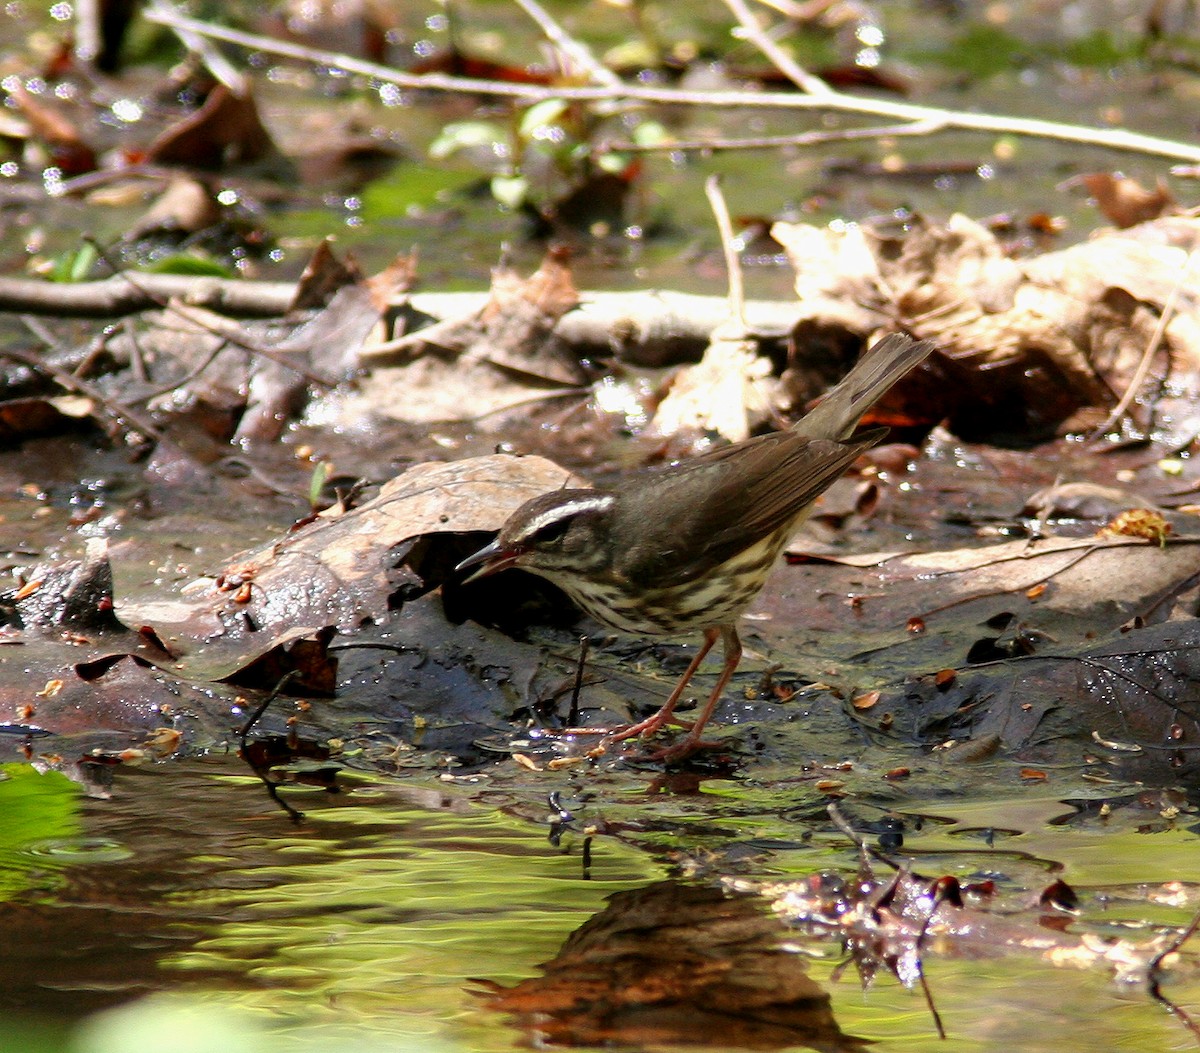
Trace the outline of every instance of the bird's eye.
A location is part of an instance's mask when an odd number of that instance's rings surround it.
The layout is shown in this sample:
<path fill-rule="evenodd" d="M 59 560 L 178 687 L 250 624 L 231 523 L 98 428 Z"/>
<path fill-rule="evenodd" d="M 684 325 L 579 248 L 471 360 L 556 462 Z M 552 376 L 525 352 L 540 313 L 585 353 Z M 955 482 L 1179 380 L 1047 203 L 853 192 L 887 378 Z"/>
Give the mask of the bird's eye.
<path fill-rule="evenodd" d="M 529 536 L 529 543 L 533 545 L 551 544 L 561 539 L 566 533 L 572 521 L 572 516 L 561 516 L 540 527 Z"/>

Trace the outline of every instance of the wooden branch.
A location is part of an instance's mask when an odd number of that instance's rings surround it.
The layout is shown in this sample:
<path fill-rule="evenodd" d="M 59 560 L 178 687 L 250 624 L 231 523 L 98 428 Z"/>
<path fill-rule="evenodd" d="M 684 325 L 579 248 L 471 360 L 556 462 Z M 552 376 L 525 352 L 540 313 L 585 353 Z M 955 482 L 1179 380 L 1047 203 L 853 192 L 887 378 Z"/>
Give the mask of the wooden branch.
<path fill-rule="evenodd" d="M 555 338 L 592 356 L 609 356 L 640 365 L 655 366 L 694 357 L 707 344 L 713 329 L 730 317 L 727 298 L 666 291 L 610 292 L 583 292 L 579 307 L 565 315 L 555 327 Z M 67 317 L 110 318 L 160 308 L 164 300 L 175 299 L 233 317 L 274 317 L 284 314 L 296 293 L 294 284 L 160 274 L 138 274 L 136 288 L 121 275 L 98 281 L 69 284 L 0 277 L 0 311 Z M 478 313 L 489 300 L 489 292 L 418 292 L 409 295 L 394 306 L 410 315 L 414 324 Z M 789 332 L 800 311 L 795 302 L 751 301 L 745 306 L 752 332 L 780 337 Z M 369 349 L 364 357 L 374 364 L 388 360 L 387 348 L 373 354 Z"/>
<path fill-rule="evenodd" d="M 586 45 L 572 37 L 565 30 L 536 0 L 514 0 L 517 4 L 539 27 L 553 45 L 579 69 L 585 72 L 594 83 L 617 88 L 620 84 L 620 78 L 597 59 Z"/>
<path fill-rule="evenodd" d="M 217 26 L 173 13 L 163 6 L 146 12 L 146 19 L 183 31 L 307 63 L 334 67 L 371 79 L 416 90 L 468 93 L 511 98 L 531 103 L 547 99 L 641 102 L 667 105 L 848 112 L 900 121 L 923 122 L 930 131 L 958 130 L 1048 139 L 1200 163 L 1200 146 L 1117 129 L 1100 129 L 1043 120 L 953 110 L 882 99 L 856 96 L 833 90 L 819 94 L 741 91 L 693 91 L 621 81 L 619 86 L 531 85 L 433 73 L 418 76 L 346 55 Z"/>
<path fill-rule="evenodd" d="M 190 305 L 237 317 L 272 317 L 285 313 L 297 289 L 292 283 L 272 283 L 167 274 L 138 274 L 136 286 L 121 275 L 98 281 L 75 283 L 56 283 L 35 279 L 0 277 L 0 311 L 98 318 L 112 318 L 158 307 L 166 299 L 177 298 Z"/>

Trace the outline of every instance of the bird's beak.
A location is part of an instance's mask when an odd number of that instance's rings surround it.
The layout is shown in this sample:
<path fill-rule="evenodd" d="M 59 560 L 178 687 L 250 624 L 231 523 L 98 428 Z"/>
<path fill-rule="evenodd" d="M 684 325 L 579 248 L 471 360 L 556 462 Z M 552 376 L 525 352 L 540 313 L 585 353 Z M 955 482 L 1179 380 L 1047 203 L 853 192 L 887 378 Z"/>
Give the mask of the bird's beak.
<path fill-rule="evenodd" d="M 464 584 L 489 576 L 515 564 L 519 558 L 521 552 L 503 548 L 497 539 L 455 566 L 455 572 L 459 573 L 472 568 L 478 568 L 463 581 Z"/>

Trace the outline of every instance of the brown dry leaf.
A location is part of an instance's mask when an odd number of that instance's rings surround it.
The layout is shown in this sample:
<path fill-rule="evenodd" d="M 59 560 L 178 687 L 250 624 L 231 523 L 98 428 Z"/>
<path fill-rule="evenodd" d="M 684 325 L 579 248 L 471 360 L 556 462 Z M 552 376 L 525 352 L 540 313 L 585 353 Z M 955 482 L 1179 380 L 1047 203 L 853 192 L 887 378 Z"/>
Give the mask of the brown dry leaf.
<path fill-rule="evenodd" d="M 729 325 L 720 327 L 698 365 L 683 367 L 674 374 L 668 391 L 655 412 L 652 423 L 653 429 L 663 435 L 715 432 L 733 443 L 749 437 L 754 427 L 767 419 L 776 385 L 771 377 L 772 367 L 769 359 L 758 353 L 755 343 L 721 334 Z"/>
<path fill-rule="evenodd" d="M 258 359 L 251 378 L 246 408 L 234 436 L 234 441 L 260 442 L 276 440 L 309 391 L 311 374 L 325 379 L 331 387 L 351 374 L 356 368 L 362 347 L 380 322 L 390 300 L 412 283 L 414 262 L 411 256 L 399 256 L 383 272 L 366 280 L 353 280 L 336 288 L 314 274 L 306 299 L 315 297 L 318 284 L 327 298 L 323 306 L 293 329 L 287 337 L 271 344 L 274 354 L 292 356 L 303 372 L 269 359 Z M 358 271 L 352 262 L 343 269 L 349 278 Z M 335 274 L 341 269 L 334 264 L 329 269 Z"/>
<path fill-rule="evenodd" d="M 552 251 L 529 279 L 522 279 L 505 266 L 496 269 L 489 301 L 474 315 L 440 322 L 399 341 L 392 341 L 384 357 L 365 350 L 362 360 L 372 371 L 362 382 L 360 399 L 346 410 L 351 413 L 373 412 L 405 421 L 424 422 L 473 419 L 553 393 L 576 388 L 587 379 L 579 361 L 560 352 L 551 337 L 557 321 L 579 301 L 565 258 Z M 385 365 L 401 359 L 405 365 Z"/>
<path fill-rule="evenodd" d="M 874 707 L 879 701 L 882 693 L 878 690 L 874 690 L 857 695 L 851 699 L 851 704 L 854 709 L 862 711 L 868 710 Z"/>
<path fill-rule="evenodd" d="M 1115 401 L 1114 392 L 1123 392 L 1145 352 L 1171 290 L 1183 282 L 1177 310 L 1168 325 L 1155 376 L 1146 381 L 1156 391 L 1164 371 L 1185 382 L 1200 367 L 1200 273 L 1183 274 L 1187 253 L 1200 242 L 1200 218 L 1173 216 L 1025 260 L 1008 259 L 992 232 L 957 214 L 943 224 L 924 223 L 897 237 L 877 236 L 853 227 L 829 230 L 778 223 L 773 231 L 792 256 L 803 319 L 797 337 L 846 330 L 864 335 L 899 322 L 916 335 L 938 341 L 946 379 L 933 394 L 955 431 L 969 438 L 1003 430 L 1010 434 L 1057 427 L 1083 407 L 1107 407 Z M 847 260 L 852 278 L 846 283 L 823 273 L 822 266 L 838 267 Z M 838 294 L 856 297 L 853 310 L 838 301 Z"/>
<path fill-rule="evenodd" d="M 226 644 L 246 634 L 246 624 L 254 625 L 254 650 L 283 633 L 293 640 L 334 624 L 348 633 L 369 619 L 384 619 L 395 584 L 390 575 L 402 556 L 401 546 L 422 535 L 493 531 L 524 501 L 573 481 L 569 473 L 543 458 L 495 456 L 417 465 L 385 484 L 376 498 L 348 512 L 323 515 L 305 527 L 235 561 L 237 580 L 253 580 L 248 603 L 238 604 L 236 592 L 220 588 L 217 579 L 203 579 L 185 588 L 178 598 L 122 610 L 122 617 L 132 624 L 151 624 L 171 649 L 187 652 L 191 643 L 223 631 Z M 239 644 L 232 651 L 245 651 L 251 645 Z"/>
<path fill-rule="evenodd" d="M 860 225 L 854 224 L 823 228 L 804 224 L 776 223 L 771 228 L 771 236 L 785 248 L 796 274 L 795 286 L 801 313 L 804 318 L 817 320 L 820 326 L 865 334 L 879 327 L 883 320 L 881 313 L 871 306 L 886 301 L 886 294 L 881 285 L 879 268 L 873 249 Z"/>
<path fill-rule="evenodd" d="M 9 94 L 29 124 L 32 136 L 42 144 L 50 155 L 50 162 L 67 176 L 76 175 L 92 171 L 97 167 L 97 155 L 91 145 L 86 142 L 75 125 L 58 109 L 29 93 L 18 81 L 18 85 Z"/>
<path fill-rule="evenodd" d="M 224 85 L 216 84 L 210 91 L 200 108 L 160 134 L 147 149 L 147 161 L 160 164 L 177 164 L 212 170 L 220 169 L 231 163 L 246 163 L 277 155 L 277 150 L 259 116 L 252 94 L 237 95 Z"/>
<path fill-rule="evenodd" d="M 1158 177 L 1154 189 L 1148 190 L 1135 179 L 1117 174 L 1101 172 L 1081 175 L 1077 179 L 1085 188 L 1105 217 L 1119 228 L 1127 228 L 1156 218 L 1176 208 L 1176 202 L 1162 177 Z"/>
<path fill-rule="evenodd" d="M 298 282 L 289 311 L 315 310 L 327 305 L 335 293 L 342 287 L 364 281 L 365 277 L 355 258 L 349 254 L 341 258 L 333 251 L 333 239 L 327 236 L 318 245 L 307 262 Z"/>

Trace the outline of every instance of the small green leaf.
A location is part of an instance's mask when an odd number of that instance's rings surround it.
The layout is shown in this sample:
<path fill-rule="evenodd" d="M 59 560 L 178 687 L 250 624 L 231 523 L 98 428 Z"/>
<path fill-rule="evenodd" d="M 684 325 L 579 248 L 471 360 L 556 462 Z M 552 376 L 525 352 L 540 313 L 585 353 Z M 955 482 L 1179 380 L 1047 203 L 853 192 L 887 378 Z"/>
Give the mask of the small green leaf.
<path fill-rule="evenodd" d="M 519 126 L 519 135 L 524 141 L 532 138 L 539 127 L 556 123 L 566 110 L 569 104 L 564 100 L 557 99 L 547 99 L 532 106 L 523 113 Z"/>
<path fill-rule="evenodd" d="M 611 152 L 596 157 L 596 164 L 598 168 L 607 173 L 618 175 L 624 173 L 629 164 L 629 158 L 626 154 Z"/>
<path fill-rule="evenodd" d="M 528 180 L 522 176 L 495 176 L 491 181 L 491 190 L 494 197 L 501 205 L 511 209 L 517 209 L 526 199 L 528 192 Z"/>
<path fill-rule="evenodd" d="M 672 137 L 663 124 L 657 121 L 649 120 L 640 122 L 635 128 L 632 137 L 636 144 L 646 146 L 658 146 L 670 141 Z"/>
<path fill-rule="evenodd" d="M 448 123 L 441 131 L 428 148 L 429 157 L 436 160 L 443 160 L 460 150 L 479 146 L 490 147 L 497 143 L 504 143 L 507 137 L 503 128 L 493 122 L 475 121 Z"/>
<path fill-rule="evenodd" d="M 61 283 L 73 283 L 87 280 L 98 257 L 98 252 L 94 245 L 85 242 L 78 249 L 61 254 L 55 258 L 48 274 L 51 281 Z"/>
<path fill-rule="evenodd" d="M 237 276 L 233 270 L 209 258 L 188 254 L 173 254 L 156 260 L 142 269 L 147 273 L 205 276 L 228 278 Z"/>
<path fill-rule="evenodd" d="M 311 476 L 308 497 L 310 507 L 316 509 L 320 506 L 322 492 L 331 467 L 329 461 L 321 460 L 316 463 Z"/>

